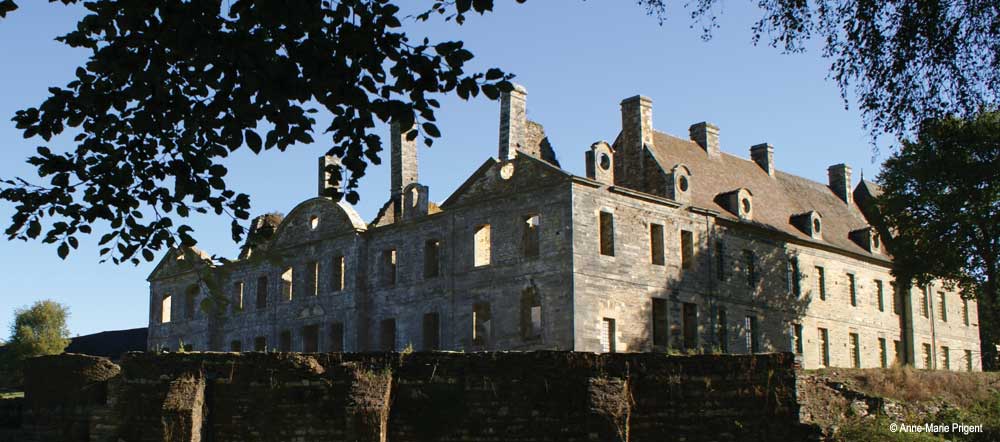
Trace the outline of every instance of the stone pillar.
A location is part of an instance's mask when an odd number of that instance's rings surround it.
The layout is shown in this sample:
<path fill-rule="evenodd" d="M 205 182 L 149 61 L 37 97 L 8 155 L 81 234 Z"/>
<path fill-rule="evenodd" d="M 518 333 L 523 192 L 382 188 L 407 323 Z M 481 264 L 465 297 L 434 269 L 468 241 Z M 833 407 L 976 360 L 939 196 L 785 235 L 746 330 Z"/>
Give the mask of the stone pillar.
<path fill-rule="evenodd" d="M 654 143 L 653 138 L 652 113 L 652 100 L 648 97 L 636 95 L 621 101 L 622 130 L 618 141 L 614 147 L 615 151 L 614 172 L 615 184 L 642 191 L 642 179 L 644 175 L 644 146 L 652 147 Z"/>
<path fill-rule="evenodd" d="M 851 190 L 851 168 L 845 164 L 841 163 L 828 167 L 829 186 L 837 196 L 849 205 L 853 203 L 853 198 Z"/>
<path fill-rule="evenodd" d="M 501 93 L 500 106 L 499 160 L 504 161 L 512 159 L 516 156 L 518 150 L 527 147 L 527 136 L 526 99 L 527 91 L 522 85 L 514 85 L 514 90 Z"/>
<path fill-rule="evenodd" d="M 750 153 L 751 159 L 763 169 L 769 176 L 774 177 L 775 175 L 774 154 L 774 150 L 773 146 L 767 143 L 764 143 L 755 145 L 750 148 Z"/>
<path fill-rule="evenodd" d="M 689 126 L 689 135 L 690 139 L 699 145 L 705 150 L 708 157 L 713 159 L 720 157 L 719 128 L 713 124 L 708 122 L 701 122 Z"/>
<path fill-rule="evenodd" d="M 407 136 L 411 131 L 413 127 L 403 130 L 398 123 L 394 122 L 391 125 L 391 196 L 394 201 L 399 201 L 399 197 L 407 186 L 418 181 L 418 167 L 416 139 L 408 140 Z"/>
<path fill-rule="evenodd" d="M 341 166 L 339 158 L 329 155 L 325 155 L 318 158 L 318 196 L 323 197 L 332 197 L 334 193 L 340 192 L 341 187 L 339 183 L 335 185 L 329 182 L 332 174 L 327 170 L 329 165 L 335 168 L 340 168 Z"/>

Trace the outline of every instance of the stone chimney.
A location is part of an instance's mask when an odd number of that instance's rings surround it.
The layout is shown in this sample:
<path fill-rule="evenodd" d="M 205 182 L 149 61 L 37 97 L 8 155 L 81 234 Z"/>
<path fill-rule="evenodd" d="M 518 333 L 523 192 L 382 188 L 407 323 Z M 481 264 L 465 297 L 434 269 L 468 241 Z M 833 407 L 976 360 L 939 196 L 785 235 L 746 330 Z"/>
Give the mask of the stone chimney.
<path fill-rule="evenodd" d="M 775 176 L 774 155 L 774 150 L 773 146 L 767 143 L 763 143 L 750 147 L 750 153 L 751 159 L 765 171 L 769 176 L 773 177 Z"/>
<path fill-rule="evenodd" d="M 689 126 L 689 133 L 690 139 L 702 147 L 706 152 L 709 158 L 717 158 L 720 156 L 719 135 L 719 128 L 711 123 L 705 122 L 701 122 Z"/>
<path fill-rule="evenodd" d="M 618 141 L 614 147 L 614 174 L 615 184 L 638 190 L 642 190 L 644 175 L 644 146 L 652 148 L 654 144 L 652 120 L 652 100 L 648 97 L 637 95 L 623 100 L 621 104 L 622 128 Z"/>
<path fill-rule="evenodd" d="M 837 196 L 848 204 L 852 204 L 851 181 L 851 168 L 845 164 L 841 163 L 836 165 L 830 166 L 828 170 L 829 186 Z"/>
<path fill-rule="evenodd" d="M 512 159 L 516 156 L 518 150 L 526 148 L 527 138 L 526 98 L 527 92 L 523 86 L 515 84 L 513 90 L 509 92 L 502 92 L 500 98 L 499 160 L 504 161 Z"/>
<path fill-rule="evenodd" d="M 339 158 L 335 156 L 325 155 L 318 158 L 318 196 L 323 197 L 332 197 L 334 193 L 339 192 L 341 188 L 340 184 L 331 184 L 330 179 L 332 174 L 327 169 L 329 165 L 340 170 L 341 164 Z M 343 173 L 340 178 L 343 179 Z"/>
<path fill-rule="evenodd" d="M 393 122 L 390 127 L 391 137 L 391 197 L 393 201 L 399 201 L 399 197 L 407 186 L 418 181 L 418 167 L 416 139 L 410 140 L 407 139 L 407 134 L 411 132 L 412 127 L 404 131 L 397 122 Z"/>

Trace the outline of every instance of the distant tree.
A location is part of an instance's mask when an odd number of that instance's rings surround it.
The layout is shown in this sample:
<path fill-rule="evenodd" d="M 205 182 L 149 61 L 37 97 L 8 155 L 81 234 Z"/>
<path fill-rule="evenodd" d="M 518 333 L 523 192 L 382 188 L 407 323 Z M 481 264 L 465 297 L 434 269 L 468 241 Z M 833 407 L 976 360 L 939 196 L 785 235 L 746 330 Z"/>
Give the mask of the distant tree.
<path fill-rule="evenodd" d="M 60 42 L 92 52 L 66 87 L 53 87 L 44 103 L 18 112 L 13 119 L 25 137 L 48 141 L 73 127 L 76 149 L 62 154 L 42 145 L 29 160 L 44 182 L 17 178 L 0 181 L 0 198 L 16 205 L 6 236 L 55 244 L 61 258 L 78 246 L 78 235 L 92 233 L 94 224 L 107 225 L 99 253 L 116 262 L 150 260 L 164 247 L 195 244 L 191 227 L 177 222 L 195 212 L 229 216 L 235 242 L 241 239 L 250 208 L 250 196 L 229 188 L 221 159 L 244 146 L 255 152 L 313 142 L 317 131 L 326 137 L 327 154 L 338 156 L 350 176 L 343 177 L 341 167 L 330 166 L 331 181 L 344 179 L 343 194 L 332 192 L 330 196 L 357 202 L 356 188 L 369 163 L 380 164 L 381 139 L 371 131 L 377 121 L 416 125 L 412 137 L 422 135 L 427 146 L 441 134 L 434 124 L 439 95 L 454 94 L 466 99 L 482 93 L 493 100 L 510 86 L 511 75 L 497 68 L 469 74 L 465 66 L 474 56 L 460 41 L 412 41 L 402 26 L 407 19 L 425 21 L 438 16 L 462 25 L 466 14 L 491 12 L 495 0 L 426 1 L 427 11 L 412 17 L 402 16 L 396 0 L 317 0 L 293 2 L 185 0 L 131 1 L 93 0 L 83 3 L 89 13 Z M 800 52 L 817 38 L 845 99 L 854 93 L 871 131 L 904 134 L 923 119 L 953 113 L 959 115 L 997 101 L 1000 80 L 1000 12 L 993 0 L 842 0 L 794 1 L 760 0 L 761 18 L 753 28 L 753 42 L 765 41 L 788 52 Z M 691 17 L 711 35 L 722 0 L 692 1 Z M 667 12 L 667 0 L 634 0 L 662 22 Z M 321 110 L 333 117 L 330 126 L 318 129 L 313 114 Z M 0 0 L 0 18 L 18 8 L 14 0 Z"/>
<path fill-rule="evenodd" d="M 18 360 L 37 356 L 59 354 L 63 352 L 70 342 L 70 335 L 67 325 L 67 319 L 69 315 L 69 308 L 52 300 L 43 300 L 35 303 L 29 308 L 18 309 L 15 313 L 15 321 L 11 328 L 11 334 L 9 346 L 10 350 Z"/>
<path fill-rule="evenodd" d="M 935 278 L 942 278 L 959 283 L 967 296 L 978 297 L 984 360 L 991 365 L 996 359 L 995 345 L 998 341 L 1000 293 L 1000 112 L 984 112 L 971 119 L 950 118 L 926 121 L 919 129 L 915 141 L 904 140 L 900 149 L 886 161 L 877 179 L 883 190 L 876 203 L 886 228 L 892 232 L 891 247 L 898 274 L 911 278 L 918 284 L 925 284 Z"/>

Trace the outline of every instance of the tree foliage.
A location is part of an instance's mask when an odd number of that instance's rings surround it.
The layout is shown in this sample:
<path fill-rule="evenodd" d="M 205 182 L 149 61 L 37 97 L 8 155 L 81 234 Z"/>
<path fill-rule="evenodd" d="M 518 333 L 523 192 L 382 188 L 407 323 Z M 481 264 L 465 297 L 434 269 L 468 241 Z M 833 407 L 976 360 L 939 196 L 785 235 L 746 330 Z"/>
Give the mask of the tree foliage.
<path fill-rule="evenodd" d="M 51 300 L 43 300 L 35 303 L 29 308 L 18 309 L 15 313 L 15 321 L 11 328 L 11 336 L 8 346 L 14 357 L 19 360 L 31 357 L 46 355 L 59 354 L 68 346 L 70 334 L 67 325 L 67 319 L 69 315 L 69 308 Z"/>

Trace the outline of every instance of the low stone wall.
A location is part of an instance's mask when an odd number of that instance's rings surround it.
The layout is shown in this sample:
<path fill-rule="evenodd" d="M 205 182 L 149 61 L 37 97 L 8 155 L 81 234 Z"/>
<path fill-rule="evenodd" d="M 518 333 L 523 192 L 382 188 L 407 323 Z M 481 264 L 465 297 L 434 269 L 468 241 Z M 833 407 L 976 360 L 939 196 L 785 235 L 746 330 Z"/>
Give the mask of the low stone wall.
<path fill-rule="evenodd" d="M 316 355 L 257 353 L 127 354 L 118 367 L 105 360 L 63 356 L 34 361 L 36 371 L 28 371 L 25 426 L 34 441 L 217 441 L 549 441 L 738 441 L 805 440 L 816 430 L 799 422 L 794 361 L 790 354 L 742 356 L 668 356 L 660 354 L 599 354 L 563 352 L 509 353 L 320 354 Z M 61 379 L 58 391 L 41 383 L 43 376 Z"/>

